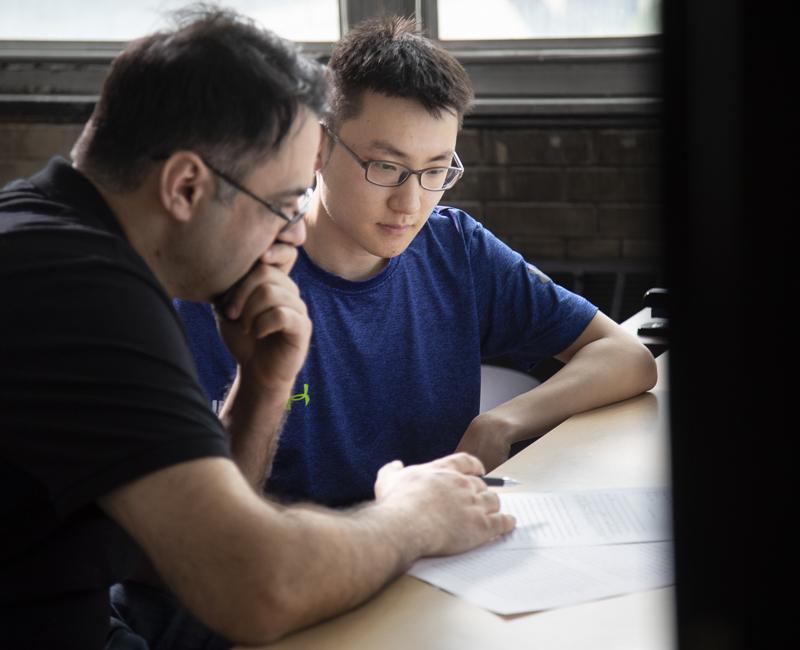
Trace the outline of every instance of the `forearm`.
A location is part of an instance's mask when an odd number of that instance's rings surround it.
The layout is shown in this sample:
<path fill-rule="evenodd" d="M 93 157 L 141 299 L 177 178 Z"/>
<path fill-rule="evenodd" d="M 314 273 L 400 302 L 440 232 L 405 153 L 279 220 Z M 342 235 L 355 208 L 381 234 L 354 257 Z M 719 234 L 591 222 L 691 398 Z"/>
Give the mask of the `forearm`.
<path fill-rule="evenodd" d="M 248 487 L 239 471 L 227 460 L 213 457 L 172 466 L 127 485 L 104 498 L 100 505 L 138 542 L 173 593 L 204 623 L 235 643 L 264 644 L 297 629 L 355 606 L 408 566 L 424 549 L 415 534 L 414 504 L 400 510 L 376 504 L 349 514 L 315 508 L 283 508 L 266 502 Z"/>
<path fill-rule="evenodd" d="M 280 599 L 287 604 L 279 620 L 285 621 L 281 634 L 319 621 L 354 607 L 379 590 L 385 583 L 403 572 L 419 557 L 463 552 L 512 530 L 514 519 L 499 512 L 499 500 L 477 476 L 485 471 L 476 459 L 462 454 L 439 459 L 423 466 L 403 467 L 399 460 L 384 466 L 379 472 L 375 488 L 376 501 L 346 512 L 333 512 L 314 506 L 294 506 L 283 514 L 289 515 L 288 537 L 275 544 L 276 551 L 283 548 L 285 555 L 279 562 L 283 577 L 276 584 L 289 584 L 292 588 Z"/>
<path fill-rule="evenodd" d="M 493 410 L 494 414 L 512 423 L 514 429 L 508 442 L 512 442 L 542 435 L 571 415 L 628 398 L 654 387 L 657 377 L 656 366 L 651 354 L 643 345 L 623 339 L 600 339 L 587 344 L 575 353 L 565 366 L 538 387 L 503 404 Z"/>
<path fill-rule="evenodd" d="M 279 596 L 282 604 L 278 636 L 323 620 L 356 607 L 379 590 L 390 580 L 400 575 L 420 556 L 426 552 L 422 545 L 423 535 L 411 516 L 406 517 L 373 503 L 358 509 L 340 513 L 295 507 L 287 510 L 286 536 L 281 544 L 275 543 L 274 548 L 282 557 L 274 563 L 281 573 L 272 581 L 276 588 L 284 587 Z"/>
<path fill-rule="evenodd" d="M 419 556 L 452 554 L 473 548 L 513 529 L 514 519 L 499 512 L 499 500 L 477 476 L 484 471 L 478 460 L 461 453 L 420 466 L 403 468 L 401 463 L 391 463 L 380 469 L 375 488 L 376 502 L 346 513 L 312 506 L 279 507 L 253 492 L 232 462 L 225 458 L 203 458 L 164 468 L 114 490 L 100 500 L 101 508 L 136 540 L 171 590 L 201 621 L 233 642 L 256 645 L 270 642 L 290 632 L 356 606 L 405 569 Z"/>
<path fill-rule="evenodd" d="M 231 437 L 231 446 L 233 458 L 240 470 L 254 489 L 259 493 L 270 474 L 271 468 L 285 415 L 285 408 L 290 392 L 290 386 L 257 389 L 253 382 L 244 379 L 239 371 L 221 412 L 220 416 Z"/>
<path fill-rule="evenodd" d="M 231 444 L 234 460 L 250 484 L 259 492 L 269 474 L 291 389 L 307 353 L 312 327 L 305 305 L 300 297 L 299 289 L 287 274 L 297 255 L 296 247 L 284 243 L 270 249 L 274 255 L 269 261 L 261 259 L 237 284 L 223 307 L 224 316 L 219 319 L 220 334 L 239 365 L 236 379 L 220 415 L 231 436 Z"/>

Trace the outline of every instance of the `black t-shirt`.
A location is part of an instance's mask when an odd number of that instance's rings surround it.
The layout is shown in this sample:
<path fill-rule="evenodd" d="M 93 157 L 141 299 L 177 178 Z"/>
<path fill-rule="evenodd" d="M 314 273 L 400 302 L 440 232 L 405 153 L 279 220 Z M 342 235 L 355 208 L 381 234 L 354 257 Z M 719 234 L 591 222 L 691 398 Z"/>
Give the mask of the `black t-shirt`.
<path fill-rule="evenodd" d="M 64 160 L 56 158 L 30 180 L 13 182 L 0 193 L 0 495 L 0 647 L 101 649 L 108 629 L 108 586 L 127 577 L 142 558 L 131 538 L 96 506 L 97 498 L 130 481 L 167 466 L 202 457 L 230 455 L 226 432 L 209 408 L 186 344 L 183 328 L 164 289 L 128 241 L 112 213 L 92 184 Z"/>

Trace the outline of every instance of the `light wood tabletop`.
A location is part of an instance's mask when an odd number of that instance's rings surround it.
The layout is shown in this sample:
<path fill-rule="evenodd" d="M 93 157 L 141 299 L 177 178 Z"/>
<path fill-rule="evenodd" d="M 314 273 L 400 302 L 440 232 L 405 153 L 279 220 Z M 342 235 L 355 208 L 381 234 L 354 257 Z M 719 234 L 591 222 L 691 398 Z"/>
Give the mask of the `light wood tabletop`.
<path fill-rule="evenodd" d="M 331 650 L 407 650 L 460 650 L 513 649 L 672 650 L 675 646 L 673 588 L 651 590 L 548 611 L 512 616 L 498 616 L 409 576 L 402 576 L 365 604 L 348 613 L 289 636 L 268 648 Z M 670 481 L 667 376 L 668 352 L 658 356 L 659 382 L 652 391 L 631 399 L 573 416 L 492 472 L 493 476 L 511 476 L 524 484 L 503 491 L 539 491 L 664 486 Z"/>

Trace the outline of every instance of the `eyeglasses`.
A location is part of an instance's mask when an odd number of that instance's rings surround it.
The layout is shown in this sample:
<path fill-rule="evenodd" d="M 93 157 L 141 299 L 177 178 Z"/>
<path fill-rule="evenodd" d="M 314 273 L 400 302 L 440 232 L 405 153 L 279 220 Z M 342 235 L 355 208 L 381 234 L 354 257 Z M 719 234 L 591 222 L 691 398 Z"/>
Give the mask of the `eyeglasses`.
<path fill-rule="evenodd" d="M 402 185 L 411 175 L 416 175 L 422 188 L 426 190 L 437 192 L 452 188 L 464 173 L 464 167 L 457 154 L 453 152 L 453 161 L 456 166 L 436 167 L 414 170 L 395 162 L 379 160 L 364 160 L 329 129 L 325 127 L 326 131 L 333 141 L 342 146 L 365 171 L 365 179 L 375 185 L 385 187 L 394 187 Z"/>
<path fill-rule="evenodd" d="M 280 231 L 282 232 L 290 228 L 301 219 L 309 210 L 314 189 L 310 186 L 303 194 L 298 197 L 296 212 L 292 214 L 287 214 L 274 204 L 264 200 L 259 197 L 226 174 L 216 168 L 203 158 L 204 164 L 217 176 L 238 191 L 243 193 L 263 206 L 287 222 Z"/>

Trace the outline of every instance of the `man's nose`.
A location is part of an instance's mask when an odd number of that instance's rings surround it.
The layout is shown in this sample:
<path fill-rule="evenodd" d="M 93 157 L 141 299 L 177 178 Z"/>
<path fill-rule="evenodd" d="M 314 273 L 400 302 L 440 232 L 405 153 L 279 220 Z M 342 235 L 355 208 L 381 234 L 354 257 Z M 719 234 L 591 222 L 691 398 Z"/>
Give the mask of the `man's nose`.
<path fill-rule="evenodd" d="M 408 178 L 403 184 L 392 189 L 391 195 L 389 199 L 389 206 L 395 211 L 404 214 L 416 214 L 419 210 L 421 206 L 421 193 L 425 191 L 420 185 L 418 177 L 412 174 Z"/>
<path fill-rule="evenodd" d="M 278 233 L 277 240 L 297 247 L 301 246 L 305 241 L 307 232 L 305 222 L 305 218 L 301 218 L 296 222 L 283 229 Z"/>

